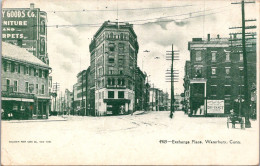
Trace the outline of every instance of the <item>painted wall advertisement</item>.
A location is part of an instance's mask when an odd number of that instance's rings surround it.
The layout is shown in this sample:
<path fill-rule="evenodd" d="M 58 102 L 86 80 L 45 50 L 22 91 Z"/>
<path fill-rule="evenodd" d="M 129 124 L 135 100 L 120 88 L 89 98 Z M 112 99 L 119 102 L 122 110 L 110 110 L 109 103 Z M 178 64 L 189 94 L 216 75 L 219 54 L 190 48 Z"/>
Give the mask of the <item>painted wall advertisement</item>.
<path fill-rule="evenodd" d="M 207 113 L 224 113 L 224 100 L 207 100 Z"/>
<path fill-rule="evenodd" d="M 2 12 L 2 39 L 5 40 L 20 40 L 18 39 L 25 40 L 35 40 L 37 37 L 37 12 L 36 10 L 24 9 L 3 9 Z"/>

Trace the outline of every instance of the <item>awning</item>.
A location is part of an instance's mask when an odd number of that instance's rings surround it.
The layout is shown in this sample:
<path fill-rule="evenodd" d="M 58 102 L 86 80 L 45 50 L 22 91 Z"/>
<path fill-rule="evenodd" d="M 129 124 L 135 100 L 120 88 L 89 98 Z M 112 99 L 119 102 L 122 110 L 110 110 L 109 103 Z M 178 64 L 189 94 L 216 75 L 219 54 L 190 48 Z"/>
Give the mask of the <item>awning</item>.
<path fill-rule="evenodd" d="M 2 97 L 1 100 L 4 101 L 14 101 L 27 102 L 34 102 L 34 100 L 33 99 L 19 98 L 12 98 L 6 97 Z"/>
<path fill-rule="evenodd" d="M 122 104 L 126 103 L 130 103 L 130 99 L 103 99 L 104 102 L 109 103 L 107 102 L 118 103 Z"/>
<path fill-rule="evenodd" d="M 43 99 L 50 100 L 52 98 L 49 96 L 36 96 L 37 99 Z"/>

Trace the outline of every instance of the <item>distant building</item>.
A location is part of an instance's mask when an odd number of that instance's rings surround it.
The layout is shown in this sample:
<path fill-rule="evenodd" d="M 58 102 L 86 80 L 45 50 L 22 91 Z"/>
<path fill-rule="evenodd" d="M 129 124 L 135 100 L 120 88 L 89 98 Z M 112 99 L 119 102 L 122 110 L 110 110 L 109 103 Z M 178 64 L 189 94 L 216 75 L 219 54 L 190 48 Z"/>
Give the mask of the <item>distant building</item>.
<path fill-rule="evenodd" d="M 44 63 L 28 52 L 24 49 L 8 43 L 2 42 L 2 59 L 1 80 L 2 108 L 4 111 L 4 117 L 8 117 L 8 115 L 13 114 L 13 119 L 21 119 L 44 118 L 48 118 L 49 112 L 50 99 L 49 88 L 49 72 L 51 69 L 48 65 Z"/>
<path fill-rule="evenodd" d="M 165 93 L 161 90 L 157 88 L 151 87 L 149 90 L 149 102 L 150 110 L 155 111 L 163 111 L 168 109 L 168 93 Z"/>
<path fill-rule="evenodd" d="M 237 46 L 239 38 L 237 42 L 230 42 L 228 38 L 219 38 L 219 34 L 217 38 L 211 38 L 209 34 L 207 40 L 202 40 L 202 38 L 194 38 L 189 42 L 188 47 L 190 51 L 190 62 L 186 62 L 184 83 L 186 106 L 188 106 L 190 110 L 190 115 L 220 115 L 229 114 L 230 110 L 234 108 L 237 111 L 236 103 L 240 97 L 244 98 L 244 88 L 243 67 L 243 56 L 241 47 Z M 256 40 L 248 40 L 247 45 L 248 75 L 248 89 L 251 89 L 252 85 L 256 83 Z M 235 35 L 233 39 L 237 39 Z M 186 97 L 189 96 L 189 99 Z"/>
<path fill-rule="evenodd" d="M 73 103 L 72 105 L 73 101 L 72 98 L 73 100 L 73 93 L 71 92 L 67 89 L 65 91 L 65 106 L 66 114 L 69 114 L 70 115 L 73 108 L 72 109 Z"/>
<path fill-rule="evenodd" d="M 145 101 L 147 97 L 145 96 L 147 95 L 146 90 L 145 79 L 146 81 L 146 74 L 141 71 L 139 67 L 138 66 L 136 70 L 135 83 L 135 100 L 136 104 L 135 106 L 135 110 L 145 110 Z"/>
<path fill-rule="evenodd" d="M 174 103 L 175 111 L 181 111 L 183 108 L 183 103 L 182 105 L 183 97 L 182 98 L 180 94 L 175 94 L 174 96 L 175 102 Z"/>
<path fill-rule="evenodd" d="M 72 94 L 73 98 L 73 111 L 75 114 L 82 115 L 87 115 L 91 114 L 90 109 L 90 91 L 88 91 L 90 86 L 90 76 L 89 78 L 90 72 L 90 67 L 87 68 L 89 69 L 80 71 L 77 75 L 77 83 L 73 85 L 73 90 Z M 94 111 L 92 108 L 92 112 Z M 86 99 L 87 97 L 87 101 Z"/>
<path fill-rule="evenodd" d="M 95 34 L 94 37 L 89 46 L 91 63 L 90 66 L 90 98 L 90 107 L 95 110 L 95 115 L 99 116 L 100 115 L 129 113 L 135 110 L 137 102 L 134 100 L 143 101 L 142 97 L 136 98 L 135 95 L 135 87 L 137 63 L 137 56 L 139 48 L 136 35 L 133 29 L 133 25 L 128 23 L 122 23 L 106 21 L 103 24 Z M 138 104 L 137 107 L 141 107 Z"/>
<path fill-rule="evenodd" d="M 14 44 L 25 49 L 30 52 L 44 63 L 49 64 L 49 60 L 47 50 L 47 13 L 43 11 L 42 12 L 39 8 L 35 8 L 33 3 L 31 3 L 29 8 L 2 8 L 2 41 Z"/>

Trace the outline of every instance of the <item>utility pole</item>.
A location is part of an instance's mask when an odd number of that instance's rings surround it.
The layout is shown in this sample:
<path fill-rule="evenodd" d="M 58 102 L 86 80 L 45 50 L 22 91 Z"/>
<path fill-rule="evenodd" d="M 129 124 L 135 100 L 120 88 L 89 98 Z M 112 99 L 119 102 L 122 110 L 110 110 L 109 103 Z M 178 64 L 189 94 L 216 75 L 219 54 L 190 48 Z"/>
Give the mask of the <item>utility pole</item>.
<path fill-rule="evenodd" d="M 170 51 L 166 51 L 171 53 L 170 56 L 171 57 L 166 57 L 166 60 L 171 60 L 171 65 L 170 76 L 167 75 L 168 73 L 169 75 L 168 70 L 167 70 L 166 74 L 166 79 L 170 77 L 170 80 L 166 80 L 166 82 L 171 82 L 171 101 L 170 110 L 171 108 L 170 113 L 170 118 L 174 117 L 173 116 L 174 111 L 175 113 L 174 106 L 175 99 L 174 96 L 174 82 L 177 82 L 175 78 L 179 77 L 174 75 L 179 73 L 175 73 L 173 72 L 178 70 L 174 70 L 173 67 L 174 60 L 180 60 L 178 59 L 174 59 L 177 58 L 173 55 L 177 54 L 178 51 L 174 51 L 173 48 L 173 43 L 172 46 L 172 50 Z"/>
<path fill-rule="evenodd" d="M 244 85 L 244 102 L 245 104 L 243 113 L 244 111 L 245 115 L 245 128 L 251 128 L 251 124 L 249 119 L 250 115 L 249 111 L 249 103 L 248 84 L 247 59 L 246 42 L 246 40 L 254 39 L 254 37 L 252 38 L 246 38 L 246 34 L 249 34 L 244 31 L 247 29 L 253 29 L 257 27 L 255 26 L 245 26 L 245 22 L 252 21 L 256 21 L 255 19 L 247 20 L 245 20 L 245 11 L 244 7 L 245 3 L 255 3 L 254 1 L 248 2 L 244 2 L 246 1 L 242 0 L 241 3 L 230 3 L 233 4 L 241 4 L 242 22 L 242 27 L 233 27 L 229 29 L 233 29 L 242 28 L 242 33 L 236 33 L 242 35 L 242 43 L 243 61 L 243 67 Z M 240 39 L 236 39 L 234 40 L 230 40 L 233 41 L 238 40 Z"/>
<path fill-rule="evenodd" d="M 55 103 L 54 110 L 55 112 L 57 108 L 57 101 L 56 103 L 57 93 L 58 89 L 59 91 L 60 84 L 56 82 L 57 83 L 53 83 L 53 90 L 54 88 L 53 92 L 54 91 L 53 95 L 55 99 Z"/>

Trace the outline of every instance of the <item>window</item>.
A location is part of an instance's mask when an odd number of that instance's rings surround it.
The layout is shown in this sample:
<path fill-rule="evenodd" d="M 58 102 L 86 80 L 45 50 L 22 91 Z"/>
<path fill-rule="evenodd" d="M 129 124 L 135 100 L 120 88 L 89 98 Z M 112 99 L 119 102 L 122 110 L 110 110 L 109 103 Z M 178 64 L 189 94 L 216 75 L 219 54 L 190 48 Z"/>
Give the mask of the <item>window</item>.
<path fill-rule="evenodd" d="M 27 82 L 25 82 L 25 92 L 28 93 L 29 93 L 29 83 Z"/>
<path fill-rule="evenodd" d="M 114 98 L 114 91 L 108 91 L 108 98 Z"/>
<path fill-rule="evenodd" d="M 120 40 L 123 40 L 123 33 L 120 33 Z"/>
<path fill-rule="evenodd" d="M 112 79 L 108 78 L 108 83 L 106 84 L 111 85 L 111 80 Z"/>
<path fill-rule="evenodd" d="M 102 91 L 102 97 L 104 100 L 104 91 Z"/>
<path fill-rule="evenodd" d="M 43 70 L 39 69 L 39 76 L 41 79 L 42 75 L 42 71 Z"/>
<path fill-rule="evenodd" d="M 125 85 L 125 81 L 126 80 L 122 79 L 122 85 Z"/>
<path fill-rule="evenodd" d="M 196 71 L 195 77 L 197 78 L 201 78 L 202 76 L 202 69 L 201 68 L 197 68 L 195 69 Z"/>
<path fill-rule="evenodd" d="M 243 55 L 244 54 L 240 53 L 240 61 L 243 61 Z"/>
<path fill-rule="evenodd" d="M 231 95 L 231 86 L 229 85 L 225 85 L 225 95 L 229 95 L 227 96 Z"/>
<path fill-rule="evenodd" d="M 10 80 L 8 78 L 6 81 L 6 91 L 9 91 L 10 89 Z"/>
<path fill-rule="evenodd" d="M 110 38 L 113 38 L 113 33 L 111 31 L 110 36 Z"/>
<path fill-rule="evenodd" d="M 11 72 L 14 72 L 15 70 L 15 65 L 12 61 L 11 66 Z"/>
<path fill-rule="evenodd" d="M 230 74 L 230 68 L 225 68 L 227 76 L 228 75 Z"/>
<path fill-rule="evenodd" d="M 119 68 L 119 74 L 122 75 L 123 73 L 123 68 Z"/>
<path fill-rule="evenodd" d="M 226 61 L 230 61 L 230 52 L 226 52 Z"/>
<path fill-rule="evenodd" d="M 215 62 L 216 60 L 216 52 L 212 52 L 212 61 Z"/>
<path fill-rule="evenodd" d="M 101 97 L 101 92 L 99 92 L 99 99 L 103 99 Z"/>
<path fill-rule="evenodd" d="M 41 21 L 41 33 L 45 33 L 45 22 L 43 21 Z"/>
<path fill-rule="evenodd" d="M 124 53 L 124 44 L 123 43 L 119 43 L 118 50 L 119 53 Z"/>
<path fill-rule="evenodd" d="M 41 90 L 41 94 L 44 94 L 45 93 L 45 89 L 43 88 L 45 88 L 43 84 Z"/>
<path fill-rule="evenodd" d="M 108 59 L 109 63 L 114 63 L 114 57 L 109 57 Z"/>
<path fill-rule="evenodd" d="M 201 61 L 202 59 L 201 55 L 201 51 L 197 51 L 196 54 L 196 61 Z"/>
<path fill-rule="evenodd" d="M 112 78 L 112 85 L 115 85 L 115 80 L 116 79 Z"/>
<path fill-rule="evenodd" d="M 113 73 L 114 68 L 113 67 L 109 67 L 109 74 L 112 75 Z"/>
<path fill-rule="evenodd" d="M 114 51 L 115 49 L 115 45 L 112 43 L 109 44 L 109 49 L 110 51 Z"/>
<path fill-rule="evenodd" d="M 20 67 L 16 64 L 14 64 L 14 72 L 18 73 L 18 67 Z"/>
<path fill-rule="evenodd" d="M 212 75 L 216 75 L 216 68 L 212 68 Z"/>
<path fill-rule="evenodd" d="M 210 88 L 211 94 L 212 96 L 216 96 L 217 94 L 217 86 L 212 85 Z"/>
<path fill-rule="evenodd" d="M 124 98 L 124 91 L 118 91 L 118 98 Z"/>
<path fill-rule="evenodd" d="M 37 95 L 39 91 L 39 87 L 37 83 L 36 85 L 36 93 Z"/>
<path fill-rule="evenodd" d="M 25 66 L 24 67 L 24 74 L 29 75 L 29 67 Z"/>
<path fill-rule="evenodd" d="M 18 81 L 14 81 L 14 87 L 13 91 L 16 92 L 18 91 Z"/>
<path fill-rule="evenodd" d="M 118 79 L 118 85 L 121 85 L 121 79 Z"/>

